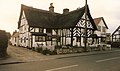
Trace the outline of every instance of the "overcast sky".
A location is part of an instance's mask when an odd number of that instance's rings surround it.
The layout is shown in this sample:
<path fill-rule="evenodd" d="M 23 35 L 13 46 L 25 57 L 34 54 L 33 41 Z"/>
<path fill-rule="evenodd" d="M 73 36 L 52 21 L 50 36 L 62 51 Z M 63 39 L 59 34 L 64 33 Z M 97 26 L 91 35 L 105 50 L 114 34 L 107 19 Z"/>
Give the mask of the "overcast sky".
<path fill-rule="evenodd" d="M 6 31 L 11 33 L 15 30 L 17 30 L 17 25 L 18 25 L 17 23 L 19 18 L 20 12 L 21 4 L 24 4 L 28 6 L 32 6 L 32 7 L 41 9 L 46 10 L 48 10 L 50 3 L 54 3 L 53 4 L 55 8 L 55 12 L 62 13 L 63 9 L 65 8 L 69 8 L 71 12 L 73 10 L 74 10 L 79 7 L 83 7 L 85 4 L 85 0 L 0 0 L 0 29 L 2 30 L 6 30 Z M 88 0 L 88 3 L 92 17 L 95 18 L 100 17 L 104 17 L 105 21 L 109 28 L 108 32 L 113 32 L 119 25 L 120 27 L 120 0 Z"/>

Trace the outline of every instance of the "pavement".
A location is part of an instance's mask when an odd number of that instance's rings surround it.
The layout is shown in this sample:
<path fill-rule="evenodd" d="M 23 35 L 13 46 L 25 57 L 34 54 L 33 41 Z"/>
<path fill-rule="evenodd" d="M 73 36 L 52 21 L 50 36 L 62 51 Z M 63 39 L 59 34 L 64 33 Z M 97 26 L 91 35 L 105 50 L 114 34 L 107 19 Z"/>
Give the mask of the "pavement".
<path fill-rule="evenodd" d="M 9 46 L 8 51 L 9 56 L 5 58 L 0 58 L 0 65 L 13 64 L 19 63 L 23 63 L 37 61 L 51 60 L 56 59 L 66 58 L 73 57 L 82 56 L 93 55 L 102 54 L 115 52 L 119 52 L 120 50 L 120 48 L 112 48 L 112 50 L 102 51 L 98 51 L 86 52 L 78 53 L 68 54 L 54 55 L 43 55 L 40 53 L 38 53 L 34 51 L 24 48 L 17 47 L 11 46 Z"/>

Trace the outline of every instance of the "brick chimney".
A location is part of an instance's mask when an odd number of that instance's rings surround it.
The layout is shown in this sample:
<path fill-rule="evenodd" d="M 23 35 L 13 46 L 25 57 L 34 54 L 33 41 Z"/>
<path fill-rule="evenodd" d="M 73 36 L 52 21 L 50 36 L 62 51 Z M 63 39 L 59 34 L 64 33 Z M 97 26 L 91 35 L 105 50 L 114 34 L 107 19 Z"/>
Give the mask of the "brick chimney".
<path fill-rule="evenodd" d="M 68 8 L 64 8 L 66 9 L 63 9 L 63 14 L 68 14 L 69 13 L 69 9 Z"/>
<path fill-rule="evenodd" d="M 49 11 L 52 12 L 54 12 L 54 8 L 53 3 L 50 3 Z"/>

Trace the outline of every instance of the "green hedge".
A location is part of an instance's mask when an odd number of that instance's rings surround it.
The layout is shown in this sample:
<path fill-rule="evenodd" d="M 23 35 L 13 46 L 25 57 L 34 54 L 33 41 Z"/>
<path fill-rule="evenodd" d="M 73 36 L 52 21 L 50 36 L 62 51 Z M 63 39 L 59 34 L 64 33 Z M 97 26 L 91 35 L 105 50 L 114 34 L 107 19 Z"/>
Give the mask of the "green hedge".
<path fill-rule="evenodd" d="M 6 32 L 1 30 L 0 31 L 0 57 L 5 57 L 7 54 L 8 41 L 8 37 Z"/>

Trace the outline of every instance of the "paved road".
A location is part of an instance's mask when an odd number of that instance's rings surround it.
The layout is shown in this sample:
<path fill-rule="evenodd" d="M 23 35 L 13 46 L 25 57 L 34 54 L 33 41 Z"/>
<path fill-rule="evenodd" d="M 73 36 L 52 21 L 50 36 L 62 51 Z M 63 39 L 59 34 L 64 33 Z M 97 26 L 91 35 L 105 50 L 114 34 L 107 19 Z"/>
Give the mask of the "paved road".
<path fill-rule="evenodd" d="M 57 59 L 51 60 L 42 61 L 30 62 L 26 63 L 12 64 L 4 65 L 0 65 L 0 71 L 120 71 L 120 51 L 116 51 L 116 52 L 101 54 L 97 54 L 91 55 L 81 56 L 69 57 Z"/>

